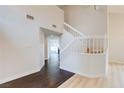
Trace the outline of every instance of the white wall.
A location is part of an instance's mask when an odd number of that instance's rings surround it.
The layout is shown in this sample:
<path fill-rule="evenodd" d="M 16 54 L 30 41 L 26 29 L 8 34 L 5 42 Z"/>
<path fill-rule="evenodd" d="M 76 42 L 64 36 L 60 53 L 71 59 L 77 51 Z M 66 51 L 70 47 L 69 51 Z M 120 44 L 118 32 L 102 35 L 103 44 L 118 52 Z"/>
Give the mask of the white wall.
<path fill-rule="evenodd" d="M 65 58 L 62 59 L 60 63 L 60 68 L 74 73 L 79 74 L 83 76 L 86 76 L 91 78 L 100 77 L 105 77 L 106 75 L 106 66 L 105 55 L 97 55 L 97 56 L 90 54 L 92 55 L 84 54 L 73 54 L 71 53 L 70 55 L 66 55 Z"/>
<path fill-rule="evenodd" d="M 65 21 L 71 25 L 78 30 L 82 32 L 87 35 L 105 35 L 107 32 L 107 11 L 106 6 L 101 6 L 100 5 L 99 10 L 94 10 L 93 8 L 89 8 L 89 6 L 85 6 L 81 5 L 79 6 L 75 6 L 69 5 L 71 6 L 65 6 L 63 9 L 65 13 Z"/>
<path fill-rule="evenodd" d="M 120 13 L 116 14 L 117 13 L 113 14 L 115 13 L 111 14 L 113 13 L 109 14 L 109 55 L 110 53 L 109 57 L 110 61 L 120 62 L 124 62 L 124 14 L 118 14 Z"/>
<path fill-rule="evenodd" d="M 61 51 L 62 50 L 66 47 L 67 47 L 67 46 L 70 42 L 74 40 L 74 36 L 68 32 L 64 30 L 63 33 L 60 38 L 60 43 L 61 41 L 60 46 Z"/>
<path fill-rule="evenodd" d="M 58 8 L 55 6 L 0 6 L 0 83 L 3 83 L 13 79 L 18 78 L 31 73 L 36 72 L 40 70 L 44 64 L 44 57 L 43 52 L 44 47 L 43 45 L 44 43 L 42 39 L 44 39 L 43 35 L 40 31 L 40 27 L 42 27 L 56 31 L 62 32 L 63 22 L 63 12 Z M 26 19 L 26 14 L 30 14 L 30 15 L 34 16 L 34 20 L 32 20 Z M 52 24 L 58 24 L 57 27 L 58 28 L 54 28 L 50 25 Z"/>
<path fill-rule="evenodd" d="M 35 17 L 35 19 L 41 28 L 42 27 L 43 27 L 50 30 L 62 33 L 63 29 L 64 16 L 64 12 L 56 6 L 52 5 L 46 5 L 42 6 L 25 6 L 21 7 L 20 5 L 20 10 L 25 12 L 26 15 L 26 13 L 31 15 Z M 51 25 L 56 25 L 56 28 L 55 28 Z"/>

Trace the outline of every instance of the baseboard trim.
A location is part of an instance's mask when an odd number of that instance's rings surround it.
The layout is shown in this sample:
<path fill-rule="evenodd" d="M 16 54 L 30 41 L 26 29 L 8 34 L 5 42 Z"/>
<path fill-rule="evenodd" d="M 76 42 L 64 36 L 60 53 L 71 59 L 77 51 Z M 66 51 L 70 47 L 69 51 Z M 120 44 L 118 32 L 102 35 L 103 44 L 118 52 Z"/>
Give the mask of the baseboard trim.
<path fill-rule="evenodd" d="M 102 78 L 106 77 L 105 74 L 99 73 L 101 74 L 90 74 L 80 73 L 76 73 L 78 74 L 85 77 L 90 78 Z"/>
<path fill-rule="evenodd" d="M 16 79 L 29 75 L 40 71 L 41 68 L 36 68 L 38 69 L 34 69 L 20 74 L 14 75 L 10 77 L 8 77 L 2 80 L 0 80 L 0 84 L 2 84 Z"/>
<path fill-rule="evenodd" d="M 82 73 L 75 71 L 70 71 L 70 70 L 66 68 L 65 70 L 65 68 L 60 66 L 61 69 L 74 73 L 79 75 L 82 76 L 89 78 L 102 78 L 106 77 L 106 74 L 102 73 L 95 75 L 97 74 L 90 74 Z"/>
<path fill-rule="evenodd" d="M 123 64 L 124 66 L 124 62 L 119 61 L 115 60 L 110 60 L 109 63 L 121 64 Z"/>

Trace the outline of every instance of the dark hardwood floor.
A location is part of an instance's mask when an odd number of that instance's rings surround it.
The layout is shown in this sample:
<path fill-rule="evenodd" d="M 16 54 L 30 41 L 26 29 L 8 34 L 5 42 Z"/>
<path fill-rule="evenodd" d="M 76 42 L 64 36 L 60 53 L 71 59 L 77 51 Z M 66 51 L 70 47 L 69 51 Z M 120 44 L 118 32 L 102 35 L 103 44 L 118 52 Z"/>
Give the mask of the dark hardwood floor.
<path fill-rule="evenodd" d="M 51 59 L 47 62 L 46 60 L 45 65 L 41 70 L 41 71 L 27 76 L 11 81 L 0 85 L 0 88 L 55 88 L 62 84 L 62 83 L 68 79 L 75 74 L 61 69 L 59 67 L 59 61 L 58 56 L 57 54 L 53 54 L 52 56 L 51 54 Z"/>

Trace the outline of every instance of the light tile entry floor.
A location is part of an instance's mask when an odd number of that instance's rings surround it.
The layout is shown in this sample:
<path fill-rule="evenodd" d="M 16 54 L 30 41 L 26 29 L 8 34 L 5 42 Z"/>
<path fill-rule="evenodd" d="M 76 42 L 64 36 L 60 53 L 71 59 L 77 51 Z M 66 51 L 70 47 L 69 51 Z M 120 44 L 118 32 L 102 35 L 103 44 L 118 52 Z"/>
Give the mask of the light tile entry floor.
<path fill-rule="evenodd" d="M 116 64 L 112 63 L 109 65 L 109 72 L 107 77 L 103 78 L 89 78 L 78 75 L 77 74 L 73 76 L 62 84 L 62 85 L 59 86 L 59 88 L 124 88 L 124 65 L 120 64 Z"/>

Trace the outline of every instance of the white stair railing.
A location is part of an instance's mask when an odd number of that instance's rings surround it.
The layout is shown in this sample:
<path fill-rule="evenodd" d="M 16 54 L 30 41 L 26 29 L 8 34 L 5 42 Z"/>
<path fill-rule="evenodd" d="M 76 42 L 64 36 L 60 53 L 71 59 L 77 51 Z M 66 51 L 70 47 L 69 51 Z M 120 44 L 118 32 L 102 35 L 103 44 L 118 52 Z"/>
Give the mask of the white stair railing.
<path fill-rule="evenodd" d="M 106 42 L 106 38 L 102 36 L 94 36 L 90 37 L 92 36 L 87 36 L 82 33 L 74 28 L 70 25 L 66 23 L 64 23 L 64 29 L 68 32 L 74 36 L 74 39 L 67 44 L 61 51 L 61 55 L 64 51 L 64 55 L 65 55 L 68 53 L 66 52 L 71 53 L 86 54 L 104 54 L 106 50 L 106 45 L 107 47 Z"/>
<path fill-rule="evenodd" d="M 64 31 L 65 31 L 62 36 L 63 36 L 62 40 L 63 42 L 66 41 L 65 45 L 64 43 L 62 48 L 60 54 L 61 52 L 60 61 L 60 68 L 64 69 L 65 70 L 85 76 L 90 77 L 104 77 L 106 74 L 106 65 L 108 61 L 108 55 L 107 40 L 106 36 L 87 36 L 82 33 L 71 26 L 69 24 L 65 23 L 64 24 Z"/>
<path fill-rule="evenodd" d="M 65 51 L 71 44 L 75 39 L 79 38 L 86 37 L 84 34 L 74 28 L 70 25 L 66 23 L 64 23 L 64 30 L 71 34 L 73 37 L 73 39 L 66 45 L 65 46 L 62 50 L 61 48 L 61 53 Z"/>
<path fill-rule="evenodd" d="M 65 55 L 74 54 L 88 54 L 92 55 L 90 54 L 94 55 L 101 54 L 105 54 L 107 49 L 105 41 L 106 39 L 102 37 L 91 38 L 87 37 L 89 38 L 79 38 L 75 39 L 72 41 L 70 43 L 67 47 L 65 47 L 61 53 L 61 54 L 67 56 Z"/>
<path fill-rule="evenodd" d="M 70 33 L 76 38 L 79 37 L 85 37 L 86 35 L 77 30 L 70 25 L 66 23 L 64 23 L 64 29 Z"/>

